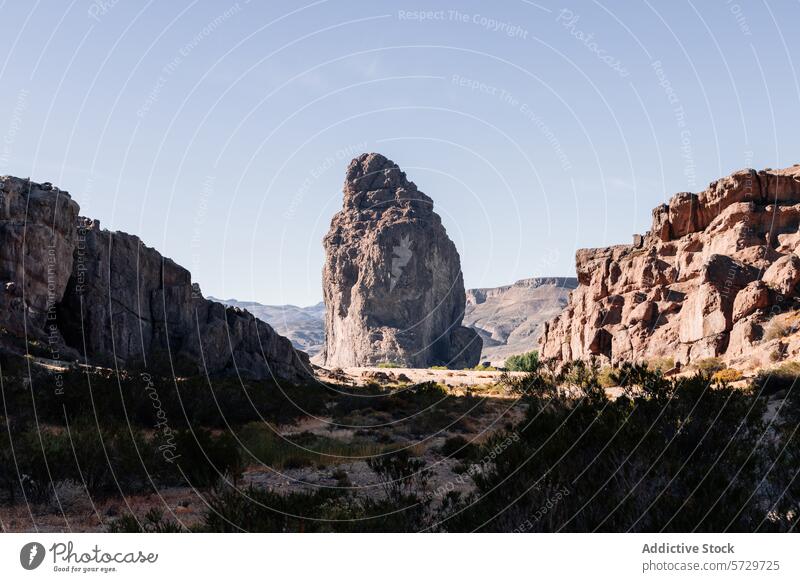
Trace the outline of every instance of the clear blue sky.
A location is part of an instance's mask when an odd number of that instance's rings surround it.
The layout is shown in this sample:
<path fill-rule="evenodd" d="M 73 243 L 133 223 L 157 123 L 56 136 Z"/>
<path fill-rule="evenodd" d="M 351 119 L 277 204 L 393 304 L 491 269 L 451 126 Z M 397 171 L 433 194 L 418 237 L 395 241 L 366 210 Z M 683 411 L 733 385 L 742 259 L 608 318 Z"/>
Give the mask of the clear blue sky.
<path fill-rule="evenodd" d="M 106 227 L 134 233 L 189 269 L 206 294 L 272 303 L 312 304 L 321 299 L 322 238 L 340 204 L 344 168 L 361 151 L 378 151 L 395 160 L 434 202 L 459 250 L 467 286 L 493 286 L 536 275 L 572 275 L 575 248 L 626 242 L 649 227 L 651 209 L 677 191 L 703 189 L 711 180 L 742 167 L 780 167 L 800 162 L 798 63 L 800 8 L 799 2 L 562 2 L 392 2 L 384 1 L 251 2 L 11 1 L 0 3 L 3 50 L 0 66 L 0 172 L 52 182 L 71 192 L 85 215 L 100 219 Z"/>

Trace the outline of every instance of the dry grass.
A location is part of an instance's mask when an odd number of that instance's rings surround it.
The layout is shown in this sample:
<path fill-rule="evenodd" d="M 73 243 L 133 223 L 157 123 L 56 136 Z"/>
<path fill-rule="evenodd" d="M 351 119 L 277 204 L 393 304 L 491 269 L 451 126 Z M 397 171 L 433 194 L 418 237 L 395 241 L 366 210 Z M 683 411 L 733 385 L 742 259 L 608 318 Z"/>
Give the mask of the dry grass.
<path fill-rule="evenodd" d="M 650 369 L 661 371 L 663 374 L 675 367 L 674 358 L 670 357 L 659 357 L 649 359 L 646 363 Z"/>
<path fill-rule="evenodd" d="M 697 371 L 712 375 L 725 369 L 725 366 L 721 359 L 713 357 L 715 358 L 704 358 L 693 363 L 692 366 Z"/>
<path fill-rule="evenodd" d="M 712 380 L 719 383 L 731 383 L 740 380 L 743 376 L 742 372 L 736 369 L 732 368 L 726 368 L 713 373 Z"/>
<path fill-rule="evenodd" d="M 245 450 L 246 460 L 258 462 L 274 468 L 289 469 L 310 466 L 322 467 L 365 459 L 397 449 L 398 445 L 381 444 L 371 440 L 355 438 L 345 441 L 306 432 L 295 435 L 278 435 L 270 427 L 256 423 L 252 423 L 243 428 L 241 437 Z"/>
<path fill-rule="evenodd" d="M 794 327 L 787 322 L 785 318 L 773 318 L 767 325 L 764 332 L 764 340 L 769 341 L 785 337 L 793 333 Z"/>

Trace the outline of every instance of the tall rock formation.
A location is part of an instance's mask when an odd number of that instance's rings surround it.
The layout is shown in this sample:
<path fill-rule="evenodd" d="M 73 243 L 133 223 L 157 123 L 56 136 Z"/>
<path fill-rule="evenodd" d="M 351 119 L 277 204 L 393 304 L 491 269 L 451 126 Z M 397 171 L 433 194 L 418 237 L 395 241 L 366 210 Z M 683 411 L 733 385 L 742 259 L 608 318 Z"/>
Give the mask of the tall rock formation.
<path fill-rule="evenodd" d="M 455 368 L 470 367 L 478 364 L 482 342 L 476 331 L 461 326 L 465 307 L 465 294 L 459 255 L 433 208 L 433 201 L 408 180 L 398 166 L 380 154 L 363 154 L 352 161 L 347 169 L 342 210 L 335 215 L 324 241 L 326 256 L 323 277 L 323 292 L 326 309 L 326 340 L 323 355 L 326 366 L 363 366 L 393 361 L 409 367 L 445 365 Z"/>
<path fill-rule="evenodd" d="M 765 325 L 772 317 L 794 307 L 800 279 L 800 165 L 783 170 L 743 170 L 716 181 L 700 194 L 678 193 L 667 203 L 654 209 L 652 229 L 644 236 L 634 235 L 634 244 L 582 250 L 576 252 L 576 269 L 580 286 L 572 294 L 567 308 L 547 325 L 540 342 L 542 356 L 567 360 L 594 357 L 615 362 L 669 356 L 683 364 L 709 357 L 735 358 L 744 356 L 763 338 Z"/>
<path fill-rule="evenodd" d="M 220 374 L 262 379 L 271 378 L 299 383 L 312 379 L 307 355 L 292 348 L 291 343 L 246 311 L 204 299 L 187 270 L 143 244 L 137 236 L 100 229 L 99 223 L 79 216 L 79 207 L 67 193 L 51 186 L 7 176 L 0 178 L 0 282 L 2 289 L 0 324 L 5 331 L 0 344 L 7 351 L 31 346 L 24 341 L 47 346 L 46 355 L 69 362 L 78 359 L 94 365 L 146 370 L 169 375 Z"/>

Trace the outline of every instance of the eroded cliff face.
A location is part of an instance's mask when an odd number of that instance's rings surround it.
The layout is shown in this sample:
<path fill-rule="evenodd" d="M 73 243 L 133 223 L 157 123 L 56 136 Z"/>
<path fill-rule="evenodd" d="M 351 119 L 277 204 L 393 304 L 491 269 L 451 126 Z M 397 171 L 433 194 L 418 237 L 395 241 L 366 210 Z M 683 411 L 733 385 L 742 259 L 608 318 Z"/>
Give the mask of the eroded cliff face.
<path fill-rule="evenodd" d="M 352 161 L 347 170 L 342 210 L 335 215 L 324 241 L 326 260 L 323 275 L 323 291 L 326 313 L 325 365 L 342 367 L 374 365 L 383 362 L 395 362 L 410 367 L 442 365 L 458 368 L 477 365 L 483 344 L 475 331 L 461 326 L 465 305 L 465 294 L 459 255 L 433 208 L 433 201 L 408 180 L 398 166 L 380 154 L 362 154 Z"/>
<path fill-rule="evenodd" d="M 68 194 L 49 185 L 3 176 L 0 224 L 0 281 L 4 286 L 0 323 L 8 334 L 6 344 L 32 339 L 47 346 L 47 352 L 67 362 L 77 360 L 93 365 L 145 370 L 168 375 L 220 374 L 301 382 L 312 378 L 307 355 L 292 348 L 291 343 L 246 311 L 204 299 L 187 270 L 141 242 L 137 236 L 100 229 L 99 222 L 79 217 L 79 207 Z"/>
<path fill-rule="evenodd" d="M 30 337 L 37 341 L 47 340 L 48 312 L 54 313 L 56 303 L 63 297 L 73 267 L 73 251 L 76 245 L 76 224 L 79 208 L 69 195 L 48 183 L 40 184 L 8 176 L 0 177 L 0 280 L 0 324 L 11 337 L 23 337 L 28 324 Z"/>
<path fill-rule="evenodd" d="M 800 278 L 800 259 L 797 255 L 800 236 L 800 165 L 783 170 L 743 170 L 716 181 L 700 194 L 678 193 L 667 203 L 654 209 L 652 229 L 644 236 L 635 235 L 634 244 L 595 249 L 580 249 L 576 254 L 576 267 L 579 283 L 563 313 L 547 324 L 539 345 L 543 357 L 565 360 L 595 357 L 613 362 L 642 360 L 653 357 L 673 357 L 676 363 L 686 364 L 706 357 L 740 358 L 762 340 L 768 320 L 793 307 Z"/>

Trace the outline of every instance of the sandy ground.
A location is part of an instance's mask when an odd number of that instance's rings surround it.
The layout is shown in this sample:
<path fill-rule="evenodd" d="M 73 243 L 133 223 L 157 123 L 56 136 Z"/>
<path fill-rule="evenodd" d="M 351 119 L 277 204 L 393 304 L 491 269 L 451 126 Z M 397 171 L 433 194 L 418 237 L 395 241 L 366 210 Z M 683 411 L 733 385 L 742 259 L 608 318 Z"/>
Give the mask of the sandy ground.
<path fill-rule="evenodd" d="M 465 370 L 438 370 L 419 368 L 352 367 L 339 370 L 345 375 L 321 367 L 316 370 L 321 378 L 331 381 L 341 381 L 353 385 L 364 385 L 370 382 L 387 383 L 417 383 L 429 381 L 434 381 L 451 388 L 482 387 L 489 388 L 498 382 L 503 372 L 499 371 Z M 523 372 L 507 372 L 513 376 L 524 376 Z M 502 396 L 502 390 L 496 390 L 496 396 Z M 459 391 L 455 389 L 454 394 L 458 395 Z M 388 380 L 381 379 L 384 374 Z"/>

